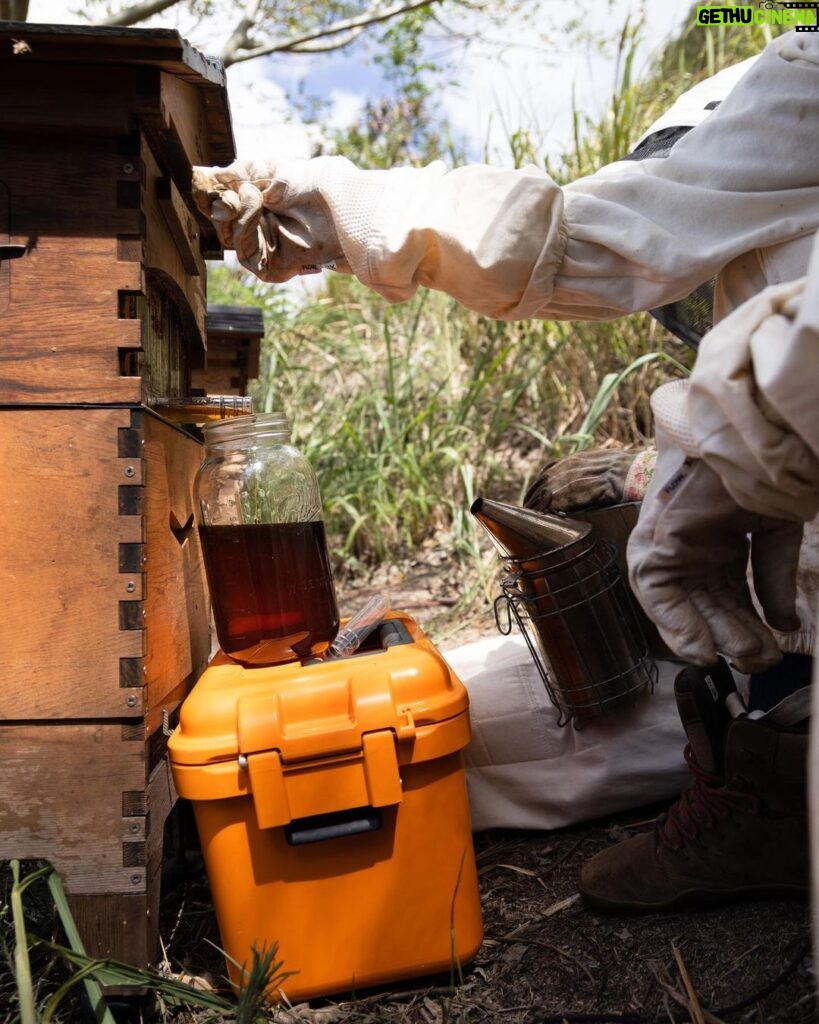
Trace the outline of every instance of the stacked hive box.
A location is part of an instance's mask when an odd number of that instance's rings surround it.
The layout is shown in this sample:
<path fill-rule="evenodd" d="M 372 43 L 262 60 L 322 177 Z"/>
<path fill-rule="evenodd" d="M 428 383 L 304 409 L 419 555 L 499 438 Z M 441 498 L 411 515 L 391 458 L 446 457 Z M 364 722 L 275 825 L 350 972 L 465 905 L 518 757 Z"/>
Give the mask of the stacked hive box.
<path fill-rule="evenodd" d="M 249 381 L 259 376 L 261 338 L 264 333 L 262 310 L 258 308 L 220 305 L 209 305 L 206 320 L 208 354 L 205 368 L 194 370 L 193 384 L 207 394 L 247 396 Z"/>
<path fill-rule="evenodd" d="M 162 399 L 185 397 L 205 354 L 205 255 L 219 255 L 214 238 L 196 216 L 188 194 L 192 164 L 228 163 L 234 156 L 223 69 L 169 30 L 103 29 L 1 23 L 0 33 L 0 189 L 0 492 L 4 509 L 0 541 L 0 772 L 0 858 L 46 858 L 61 872 L 88 952 L 141 964 L 154 958 L 163 827 L 175 799 L 165 745 L 177 708 L 206 664 L 209 648 L 207 600 L 194 521 L 192 483 L 202 452 L 193 435 L 161 417 Z"/>

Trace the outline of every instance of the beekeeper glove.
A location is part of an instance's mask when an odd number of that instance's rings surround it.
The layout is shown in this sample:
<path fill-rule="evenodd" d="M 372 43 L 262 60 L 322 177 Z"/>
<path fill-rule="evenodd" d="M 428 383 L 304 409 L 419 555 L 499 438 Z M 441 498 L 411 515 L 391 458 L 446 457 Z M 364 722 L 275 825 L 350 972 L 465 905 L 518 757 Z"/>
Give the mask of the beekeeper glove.
<path fill-rule="evenodd" d="M 553 511 L 569 513 L 585 509 L 605 507 L 627 502 L 642 502 L 656 462 L 656 451 L 652 448 L 640 449 L 603 449 L 579 452 L 546 463 L 527 490 L 524 500 L 525 507 L 540 511 Z"/>
<path fill-rule="evenodd" d="M 690 424 L 690 442 L 700 456 L 717 472 L 736 501 L 765 515 L 810 521 L 819 513 L 819 419 L 816 366 L 819 349 L 819 241 L 814 243 L 810 277 L 764 289 L 715 326 L 702 340 L 687 392 L 679 388 L 669 391 L 670 416 L 679 419 L 682 404 Z"/>
<path fill-rule="evenodd" d="M 193 195 L 199 209 L 214 222 L 221 244 L 227 249 L 234 249 L 241 265 L 265 282 L 281 283 L 297 275 L 316 273 L 328 266 L 341 271 L 349 271 L 326 199 L 327 190 L 361 174 L 349 161 L 341 157 L 322 157 L 311 160 L 290 160 L 267 164 L 237 161 L 226 167 L 195 167 L 193 171 Z"/>
<path fill-rule="evenodd" d="M 727 492 L 718 475 L 700 460 L 686 457 L 657 430 L 658 462 L 627 549 L 630 582 L 633 592 L 671 650 L 685 661 L 705 666 L 715 663 L 718 652 L 729 658 L 740 672 L 757 672 L 778 663 L 782 654 L 770 629 L 755 610 L 747 575 L 749 556 L 755 593 L 768 625 L 785 633 L 800 626 L 795 609 L 797 565 L 803 524 L 761 516 L 741 508 Z"/>
<path fill-rule="evenodd" d="M 548 299 L 566 241 L 561 188 L 541 169 L 533 166 L 517 169 L 470 165 L 449 170 L 441 160 L 422 167 L 396 167 L 386 170 L 361 170 L 340 155 L 257 164 L 237 162 L 225 168 L 194 167 L 193 192 L 199 209 L 215 221 L 222 245 L 235 249 L 243 265 L 262 280 L 278 282 L 328 266 L 350 273 L 390 302 L 406 302 L 422 286 L 445 292 L 463 305 L 498 319 L 522 319 L 538 314 Z"/>

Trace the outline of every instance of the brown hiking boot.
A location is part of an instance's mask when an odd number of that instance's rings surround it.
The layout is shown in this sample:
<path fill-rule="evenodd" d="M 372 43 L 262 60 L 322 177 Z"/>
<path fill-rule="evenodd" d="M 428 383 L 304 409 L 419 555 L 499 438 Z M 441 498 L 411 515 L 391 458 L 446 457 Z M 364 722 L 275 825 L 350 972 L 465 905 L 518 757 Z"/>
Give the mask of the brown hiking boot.
<path fill-rule="evenodd" d="M 595 909 L 615 913 L 647 913 L 761 896 L 808 896 L 809 888 L 806 781 L 808 735 L 805 728 L 782 728 L 764 719 L 728 718 L 722 737 L 715 730 L 703 746 L 702 721 L 684 722 L 690 739 L 684 755 L 694 777 L 694 783 L 656 823 L 653 832 L 630 838 L 596 855 L 582 867 L 578 887 L 585 900 Z M 709 762 L 717 745 L 723 766 L 721 774 L 704 769 L 701 761 Z M 678 701 L 691 697 L 678 692 Z"/>

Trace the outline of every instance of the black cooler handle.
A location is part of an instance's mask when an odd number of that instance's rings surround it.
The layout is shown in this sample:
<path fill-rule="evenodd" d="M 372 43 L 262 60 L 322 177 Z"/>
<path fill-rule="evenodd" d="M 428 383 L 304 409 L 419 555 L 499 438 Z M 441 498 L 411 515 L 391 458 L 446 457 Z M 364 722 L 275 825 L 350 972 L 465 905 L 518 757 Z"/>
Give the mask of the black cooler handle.
<path fill-rule="evenodd" d="M 296 846 L 375 831 L 383 825 L 380 809 L 367 806 L 299 818 L 294 820 L 284 827 L 285 840 L 289 845 Z"/>

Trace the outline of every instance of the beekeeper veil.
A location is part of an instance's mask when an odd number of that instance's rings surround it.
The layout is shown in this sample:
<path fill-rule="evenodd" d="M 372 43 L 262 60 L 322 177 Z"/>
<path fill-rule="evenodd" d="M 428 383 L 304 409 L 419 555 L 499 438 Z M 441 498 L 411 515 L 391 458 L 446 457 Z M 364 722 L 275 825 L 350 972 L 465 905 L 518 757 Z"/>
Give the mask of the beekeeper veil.
<path fill-rule="evenodd" d="M 758 57 L 752 57 L 717 74 L 688 90 L 641 137 L 632 151 L 621 159 L 635 161 L 666 158 L 676 144 L 714 110 L 742 76 L 750 69 Z M 650 314 L 666 329 L 687 345 L 696 350 L 700 340 L 713 325 L 714 279 L 704 282 L 683 298 L 650 310 Z"/>

